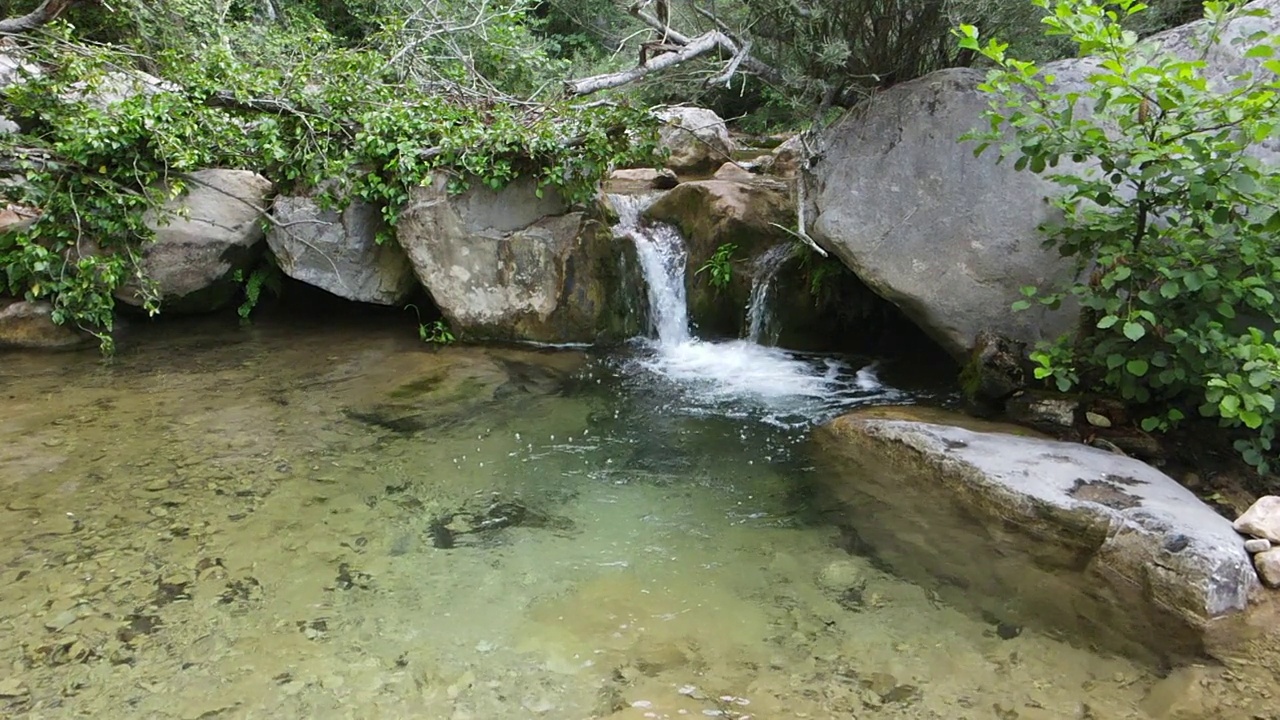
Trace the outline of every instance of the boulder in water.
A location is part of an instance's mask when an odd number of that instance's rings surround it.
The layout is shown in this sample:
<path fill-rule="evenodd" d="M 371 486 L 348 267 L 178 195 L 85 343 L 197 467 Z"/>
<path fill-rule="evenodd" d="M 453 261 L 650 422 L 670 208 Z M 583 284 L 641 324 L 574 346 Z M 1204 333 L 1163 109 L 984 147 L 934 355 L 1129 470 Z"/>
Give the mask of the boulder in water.
<path fill-rule="evenodd" d="M 51 319 L 52 309 L 48 302 L 11 301 L 0 300 L 0 349 L 70 349 L 84 346 L 92 341 L 91 336 L 78 330 L 73 325 L 55 325 Z"/>
<path fill-rule="evenodd" d="M 817 434 L 820 487 L 875 553 L 902 576 L 923 583 L 955 578 L 938 589 L 947 602 L 1018 625 L 1047 628 L 1143 658 L 1188 657 L 1214 651 L 1260 587 L 1249 558 L 1231 524 L 1172 479 L 1137 460 L 1070 443 L 1006 433 L 995 423 L 973 424 L 975 431 L 940 423 L 937 412 L 925 421 L 911 420 L 910 408 L 895 415 L 876 410 L 850 413 L 822 427 Z"/>
<path fill-rule="evenodd" d="M 286 275 L 349 300 L 384 305 L 396 305 L 404 301 L 418 285 L 412 267 L 401 246 L 390 237 L 378 207 L 359 201 L 352 201 L 343 209 L 323 209 L 313 196 L 281 196 L 273 203 L 273 213 L 278 222 L 267 234 L 267 241 L 279 267 Z M 387 241 L 378 242 L 379 233 L 387 234 Z"/>
<path fill-rule="evenodd" d="M 443 174 L 427 185 L 413 189 L 397 225 L 397 239 L 405 250 L 420 282 L 425 286 L 455 332 L 463 339 L 520 340 L 554 343 L 620 341 L 639 331 L 638 313 L 632 312 L 641 287 L 632 244 L 617 240 L 595 214 L 571 208 L 554 188 L 543 188 L 540 198 L 533 178 L 520 178 L 498 191 L 477 182 L 465 192 L 451 196 Z"/>
<path fill-rule="evenodd" d="M 155 284 L 165 313 L 191 313 L 217 310 L 230 304 L 239 292 L 234 276 L 236 272 L 250 269 L 259 258 L 262 250 L 264 216 L 273 187 L 271 182 L 256 173 L 242 170 L 208 169 L 191 173 L 186 180 L 188 192 L 168 203 L 159 217 L 153 217 L 148 221 L 155 230 L 155 240 L 143 249 L 142 272 Z M 126 285 L 116 292 L 117 299 L 126 305 L 142 307 L 143 299 L 137 285 Z"/>

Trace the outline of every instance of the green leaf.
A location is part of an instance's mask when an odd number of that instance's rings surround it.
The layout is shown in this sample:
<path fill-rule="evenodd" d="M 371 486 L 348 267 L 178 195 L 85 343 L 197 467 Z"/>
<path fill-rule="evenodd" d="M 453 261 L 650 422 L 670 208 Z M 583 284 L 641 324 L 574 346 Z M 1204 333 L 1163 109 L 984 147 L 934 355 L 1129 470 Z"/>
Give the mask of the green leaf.
<path fill-rule="evenodd" d="M 1146 333 L 1144 326 L 1138 322 L 1126 322 L 1123 328 L 1123 334 L 1130 340 L 1136 342 L 1144 337 Z"/>
<path fill-rule="evenodd" d="M 1142 359 L 1131 359 L 1126 364 L 1126 370 L 1132 375 L 1138 377 L 1142 377 L 1146 375 L 1149 369 L 1149 365 L 1148 362 Z"/>
<path fill-rule="evenodd" d="M 1118 323 L 1120 317 L 1113 315 L 1105 315 L 1097 322 L 1096 327 L 1099 329 L 1106 329 L 1110 328 Z"/>

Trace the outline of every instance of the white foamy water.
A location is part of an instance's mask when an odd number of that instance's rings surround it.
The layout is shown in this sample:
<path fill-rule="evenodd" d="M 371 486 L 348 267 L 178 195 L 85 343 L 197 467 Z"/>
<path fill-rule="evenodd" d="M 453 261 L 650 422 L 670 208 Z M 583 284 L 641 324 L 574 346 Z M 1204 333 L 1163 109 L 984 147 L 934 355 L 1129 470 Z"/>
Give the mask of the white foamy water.
<path fill-rule="evenodd" d="M 785 245 L 772 248 L 757 259 L 751 301 L 748 308 L 750 340 L 703 341 L 691 334 L 685 280 L 688 262 L 684 239 L 676 228 L 662 223 L 646 223 L 640 216 L 659 194 L 609 196 L 620 220 L 613 230 L 618 237 L 634 241 L 647 285 L 651 330 L 656 337 L 643 342 L 644 353 L 636 362 L 638 368 L 670 381 L 682 390 L 682 409 L 699 412 L 723 409 L 735 403 L 760 410 L 766 419 L 789 425 L 823 419 L 840 408 L 870 401 L 899 399 L 903 394 L 880 383 L 871 368 L 856 369 L 840 359 L 795 353 L 759 344 L 768 324 L 768 298 L 773 279 L 791 250 Z"/>

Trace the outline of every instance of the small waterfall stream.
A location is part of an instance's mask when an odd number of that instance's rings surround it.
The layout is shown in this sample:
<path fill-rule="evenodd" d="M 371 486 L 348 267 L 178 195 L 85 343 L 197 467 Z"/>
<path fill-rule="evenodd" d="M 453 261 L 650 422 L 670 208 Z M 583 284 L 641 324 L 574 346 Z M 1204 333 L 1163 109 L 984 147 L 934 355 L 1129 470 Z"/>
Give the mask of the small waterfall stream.
<path fill-rule="evenodd" d="M 754 264 L 754 276 L 749 303 L 747 308 L 748 338 L 753 344 L 772 345 L 776 343 L 779 329 L 773 326 L 770 305 L 771 292 L 777 275 L 787 259 L 791 257 L 793 249 L 790 244 L 780 244 L 769 249 L 757 258 Z"/>
<path fill-rule="evenodd" d="M 635 244 L 646 282 L 650 313 L 650 328 L 661 342 L 669 345 L 687 343 L 690 339 L 687 294 L 684 278 L 687 256 L 684 240 L 676 228 L 664 223 L 641 227 L 640 215 L 659 195 L 655 193 L 639 195 L 611 195 L 610 199 L 620 218 L 614 234 L 632 240 Z"/>
<path fill-rule="evenodd" d="M 872 365 L 855 370 L 840 358 L 796 353 L 759 344 L 769 333 L 768 301 L 774 278 L 791 251 L 787 246 L 771 249 L 757 260 L 756 279 L 749 308 L 750 339 L 726 341 L 703 341 L 692 334 L 687 300 L 686 279 L 688 256 L 683 237 L 674 226 L 643 221 L 643 212 L 661 193 L 632 195 L 610 194 L 609 199 L 620 218 L 614 229 L 615 236 L 635 243 L 646 284 L 650 310 L 649 325 L 654 336 L 641 342 L 646 352 L 638 361 L 639 368 L 668 379 L 685 390 L 685 409 L 701 412 L 726 406 L 754 406 L 763 411 L 766 419 L 786 424 L 808 424 L 838 412 L 842 408 L 871 401 L 892 401 L 901 397 L 901 392 L 883 385 L 876 377 Z"/>

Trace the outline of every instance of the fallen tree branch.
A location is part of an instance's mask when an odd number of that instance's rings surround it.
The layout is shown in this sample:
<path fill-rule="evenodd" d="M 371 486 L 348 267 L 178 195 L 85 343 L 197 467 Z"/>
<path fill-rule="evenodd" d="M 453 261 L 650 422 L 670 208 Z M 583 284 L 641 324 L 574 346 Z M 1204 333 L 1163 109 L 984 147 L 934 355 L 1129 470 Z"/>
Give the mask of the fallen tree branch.
<path fill-rule="evenodd" d="M 83 0 L 43 0 L 39 6 L 28 14 L 22 16 L 0 20 L 0 35 L 25 33 L 36 29 L 54 20 L 63 12 L 74 5 L 78 4 Z"/>
<path fill-rule="evenodd" d="M 742 44 L 737 54 L 735 54 L 722 73 L 706 81 L 705 85 L 709 86 L 723 84 L 726 88 L 730 86 L 732 78 L 736 73 L 739 67 L 749 56 L 749 52 L 752 44 L 748 41 Z"/>
<path fill-rule="evenodd" d="M 628 84 L 636 81 L 650 74 L 676 65 L 715 50 L 734 52 L 738 49 L 727 36 L 717 31 L 710 31 L 685 43 L 675 42 L 681 48 L 677 51 L 661 54 L 645 63 L 625 71 L 603 74 L 566 82 L 566 91 L 569 96 L 580 96 Z"/>
<path fill-rule="evenodd" d="M 629 10 L 630 14 L 662 34 L 668 42 L 678 45 L 689 45 L 693 39 L 665 25 L 657 18 L 646 12 L 638 5 L 633 5 Z M 746 53 L 741 62 L 743 68 L 772 85 L 785 85 L 782 72 Z M 737 55 L 739 51 L 738 45 L 729 32 L 724 31 L 724 24 L 712 16 L 713 21 L 721 28 L 721 33 L 727 42 L 724 48 L 730 55 Z"/>

